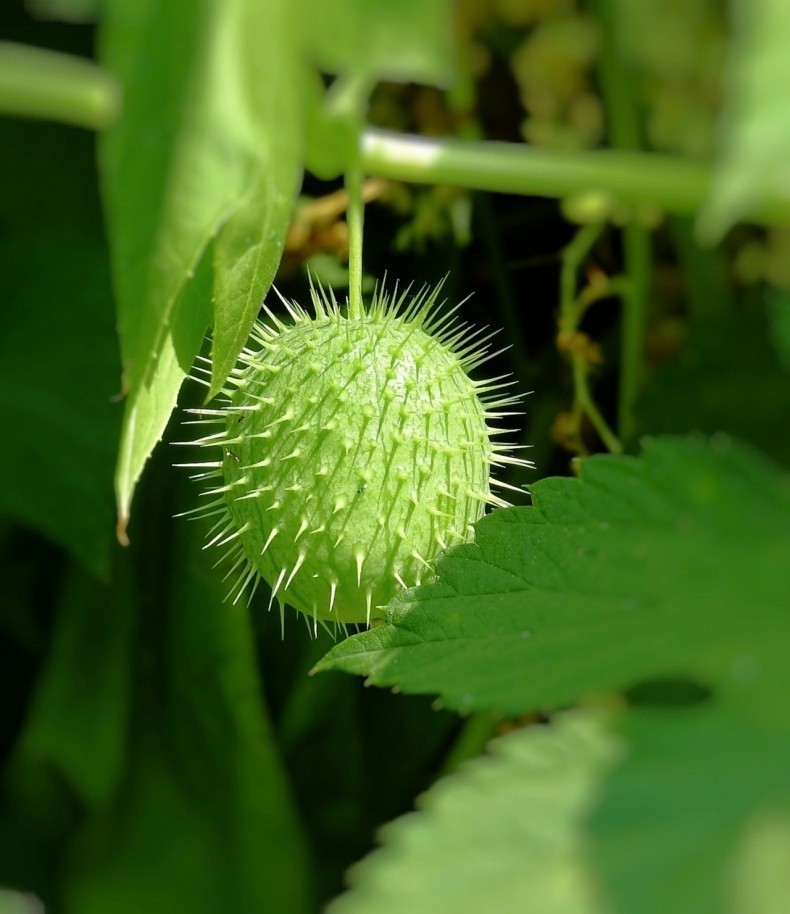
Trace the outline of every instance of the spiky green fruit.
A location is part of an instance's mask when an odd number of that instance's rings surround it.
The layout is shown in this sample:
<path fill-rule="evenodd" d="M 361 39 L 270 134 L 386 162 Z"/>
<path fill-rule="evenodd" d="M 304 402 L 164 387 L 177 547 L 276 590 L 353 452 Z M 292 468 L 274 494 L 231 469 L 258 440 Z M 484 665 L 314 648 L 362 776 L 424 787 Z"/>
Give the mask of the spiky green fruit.
<path fill-rule="evenodd" d="M 486 341 L 435 310 L 438 289 L 393 301 L 381 293 L 358 319 L 342 313 L 333 299 L 313 291 L 314 316 L 286 301 L 290 322 L 284 323 L 266 308 L 267 321 L 256 324 L 250 348 L 244 350 L 224 392 L 226 403 L 218 409 L 197 409 L 201 423 L 219 422 L 221 430 L 196 442 L 219 451 L 217 460 L 206 463 L 201 478 L 222 477 L 205 495 L 213 497 L 203 513 L 219 515 L 207 545 L 227 546 L 235 600 L 262 578 L 270 584 L 272 595 L 315 619 L 342 623 L 369 622 L 397 591 L 426 579 L 438 552 L 454 542 L 466 540 L 487 506 L 508 504 L 490 491 L 492 465 L 528 463 L 507 453 L 514 449 L 493 442 L 500 430 L 490 426 L 516 398 L 502 395 L 510 383 L 474 381 L 467 372 L 486 359 Z"/>

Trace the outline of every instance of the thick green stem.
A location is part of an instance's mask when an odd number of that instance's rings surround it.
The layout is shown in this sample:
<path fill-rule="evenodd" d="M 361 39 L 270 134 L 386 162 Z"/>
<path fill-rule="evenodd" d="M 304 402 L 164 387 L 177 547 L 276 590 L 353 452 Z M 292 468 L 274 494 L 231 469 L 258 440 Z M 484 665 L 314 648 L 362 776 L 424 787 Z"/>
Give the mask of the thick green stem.
<path fill-rule="evenodd" d="M 120 110 L 120 87 L 111 75 L 90 61 L 58 52 L 0 41 L 0 113 L 26 117 L 53 120 L 91 129 L 102 129 L 113 123 Z"/>
<path fill-rule="evenodd" d="M 452 139 L 437 140 L 370 128 L 363 133 L 362 164 L 366 174 L 409 182 L 433 184 L 439 183 L 488 191 L 546 197 L 563 197 L 577 192 L 598 191 L 607 193 L 628 204 L 651 203 L 670 213 L 694 215 L 708 197 L 713 173 L 708 165 L 675 156 L 624 150 L 606 149 L 581 152 L 564 152 L 540 150 L 523 144 Z M 773 200 L 756 210 L 752 216 L 762 222 L 790 224 L 790 201 Z"/>
<path fill-rule="evenodd" d="M 362 170 L 357 161 L 346 173 L 345 182 L 348 198 L 347 218 L 349 230 L 349 299 L 348 309 L 349 317 L 356 319 L 361 318 L 363 313 L 362 296 L 362 281 L 363 277 L 362 262 L 363 229 L 364 219 L 364 203 L 362 191 Z"/>

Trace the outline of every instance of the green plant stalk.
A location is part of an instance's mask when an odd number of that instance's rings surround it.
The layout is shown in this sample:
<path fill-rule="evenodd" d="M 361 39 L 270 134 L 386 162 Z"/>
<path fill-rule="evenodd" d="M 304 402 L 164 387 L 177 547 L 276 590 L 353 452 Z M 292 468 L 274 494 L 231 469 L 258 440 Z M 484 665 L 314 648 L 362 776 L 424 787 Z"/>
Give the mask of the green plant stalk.
<path fill-rule="evenodd" d="M 611 280 L 597 286 L 587 288 L 577 295 L 576 290 L 577 274 L 605 227 L 605 223 L 594 223 L 581 228 L 563 251 L 560 279 L 560 333 L 570 335 L 577 333 L 583 316 L 589 306 L 600 299 L 616 294 L 625 295 L 627 283 Z M 588 379 L 588 366 L 582 354 L 573 351 L 570 355 L 574 387 L 574 400 L 572 411 L 575 427 L 574 436 L 579 444 L 579 450 L 583 451 L 580 427 L 582 416 L 586 414 L 607 449 L 612 453 L 622 453 L 622 445 L 601 414 L 591 394 Z"/>
<path fill-rule="evenodd" d="M 623 313 L 620 349 L 620 372 L 618 393 L 617 426 L 621 438 L 628 439 L 633 434 L 635 425 L 634 408 L 641 388 L 644 366 L 644 345 L 652 270 L 652 247 L 650 234 L 638 221 L 632 220 L 623 229 L 623 248 L 624 266 L 628 281 L 622 297 Z M 624 65 L 616 44 L 614 11 L 611 4 L 594 0 L 593 6 L 604 29 L 604 46 L 598 66 L 598 73 L 605 106 L 610 144 L 617 149 L 635 150 L 640 148 L 641 142 L 638 108 L 634 95 L 632 76 Z"/>
<path fill-rule="evenodd" d="M 363 278 L 362 257 L 364 210 L 362 170 L 358 160 L 349 168 L 345 176 L 345 185 L 348 196 L 347 219 L 349 231 L 349 291 L 348 308 L 349 318 L 360 319 L 363 313 L 362 296 L 362 282 Z"/>
<path fill-rule="evenodd" d="M 0 42 L 0 113 L 24 117 L 52 120 L 95 130 L 106 128 L 114 122 L 120 111 L 121 103 L 120 87 L 112 75 L 90 61 L 58 52 L 6 42 Z"/>
<path fill-rule="evenodd" d="M 427 184 L 439 183 L 486 191 L 557 198 L 580 192 L 598 191 L 608 193 L 621 202 L 629 204 L 653 204 L 670 213 L 695 215 L 709 194 L 713 172 L 707 164 L 669 155 L 616 149 L 605 149 L 580 152 L 544 151 L 525 144 L 454 139 L 432 139 L 371 128 L 363 132 L 361 155 L 362 166 L 366 174 L 408 182 Z M 774 198 L 750 214 L 756 220 L 763 223 L 790 225 L 790 202 Z"/>

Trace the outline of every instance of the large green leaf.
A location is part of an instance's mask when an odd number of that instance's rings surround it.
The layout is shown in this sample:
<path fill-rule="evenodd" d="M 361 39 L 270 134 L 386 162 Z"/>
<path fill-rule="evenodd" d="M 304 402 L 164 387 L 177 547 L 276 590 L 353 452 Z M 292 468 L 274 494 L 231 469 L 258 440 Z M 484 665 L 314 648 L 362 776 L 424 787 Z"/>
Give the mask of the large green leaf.
<path fill-rule="evenodd" d="M 419 811 L 387 825 L 379 836 L 384 846 L 350 871 L 351 890 L 329 907 L 331 914 L 476 914 L 486 911 L 511 914 L 533 911 L 543 914 L 594 914 L 603 910 L 586 856 L 582 824 L 597 800 L 603 778 L 618 756 L 618 743 L 598 717 L 590 712 L 573 712 L 547 726 L 531 726 L 491 743 L 491 755 L 467 763 L 458 773 L 438 783 L 418 800 Z"/>
<path fill-rule="evenodd" d="M 339 643 L 317 667 L 366 674 L 375 685 L 394 685 L 407 692 L 438 692 L 449 707 L 471 710 L 492 708 L 509 714 L 560 706 L 591 690 L 621 688 L 650 675 L 687 674 L 729 683 L 735 659 L 746 652 L 766 650 L 790 626 L 786 607 L 786 569 L 790 535 L 790 487 L 777 468 L 749 450 L 720 437 L 712 440 L 655 439 L 640 458 L 598 456 L 584 462 L 580 479 L 545 479 L 532 487 L 533 507 L 498 511 L 477 523 L 476 542 L 449 550 L 437 561 L 438 582 L 405 592 L 389 604 L 382 625 Z"/>
<path fill-rule="evenodd" d="M 4 123 L 0 149 L 0 171 L 9 177 L 0 200 L 3 233 L 0 239 L 0 273 L 3 287 L 0 341 L 0 404 L 4 427 L 4 445 L 0 450 L 0 512 L 40 531 L 70 551 L 95 573 L 108 573 L 113 525 L 112 470 L 121 410 L 110 401 L 117 390 L 117 354 L 108 263 L 101 230 L 91 137 L 62 127 L 11 121 Z"/>
<path fill-rule="evenodd" d="M 709 240 L 716 240 L 736 221 L 775 198 L 787 199 L 787 162 L 790 155 L 790 110 L 786 102 L 786 87 L 790 81 L 790 59 L 786 53 L 790 38 L 790 12 L 784 0 L 737 0 L 733 4 L 734 35 L 726 71 L 726 100 L 721 131 L 717 170 L 709 201 L 700 218 L 698 227 L 702 236 Z"/>
<path fill-rule="evenodd" d="M 123 775 L 130 717 L 134 647 L 134 585 L 128 562 L 121 559 L 116 564 L 114 586 L 98 583 L 81 571 L 73 571 L 60 599 L 53 643 L 16 751 L 17 788 L 35 803 L 35 793 L 48 794 L 42 787 L 42 778 L 52 778 L 59 784 L 65 784 L 84 807 L 102 809 L 111 803 Z"/>
<path fill-rule="evenodd" d="M 141 550 L 137 573 L 145 596 L 138 602 L 140 644 L 145 646 L 138 665 L 136 708 L 125 777 L 112 808 L 89 818 L 74 840 L 65 862 L 62 910 L 79 914 L 137 911 L 160 912 L 272 911 L 295 914 L 309 910 L 311 885 L 302 838 L 263 703 L 252 632 L 246 606 L 223 603 L 224 587 L 201 553 L 202 534 L 196 524 L 180 523 L 175 544 L 154 525 L 161 525 L 161 510 L 140 514 L 150 535 L 147 550 Z M 177 567 L 170 593 L 162 592 L 163 568 Z M 166 492 L 153 493 L 167 503 Z"/>
<path fill-rule="evenodd" d="M 625 717 L 622 733 L 629 747 L 625 763 L 611 772 L 601 805 L 590 822 L 590 840 L 603 882 L 618 914 L 718 914 L 723 911 L 771 910 L 765 907 L 743 908 L 744 896 L 786 904 L 786 867 L 774 885 L 763 884 L 758 895 L 750 871 L 755 862 L 743 859 L 737 882 L 733 882 L 732 863 L 737 854 L 754 853 L 737 849 L 740 843 L 766 839 L 752 834 L 753 822 L 767 816 L 772 823 L 790 801 L 787 767 L 790 756 L 790 728 L 785 709 L 783 722 L 762 720 L 758 708 L 737 709 L 714 700 L 684 708 L 639 707 Z"/>
<path fill-rule="evenodd" d="M 217 238 L 216 294 L 223 299 L 215 333 L 216 389 L 234 361 L 239 338 L 245 337 L 278 263 L 300 167 L 297 61 L 292 30 L 295 9 L 283 0 L 257 4 L 236 0 L 206 0 L 197 4 L 183 0 L 162 4 L 154 0 L 112 0 L 103 12 L 102 59 L 124 85 L 125 110 L 120 122 L 103 138 L 101 153 L 118 303 L 125 390 L 136 399 L 126 415 L 122 463 L 117 482 L 119 516 L 126 517 L 137 478 L 174 405 L 177 390 L 196 353 L 195 330 L 204 333 L 208 323 L 204 315 L 175 317 L 180 297 L 212 239 Z"/>

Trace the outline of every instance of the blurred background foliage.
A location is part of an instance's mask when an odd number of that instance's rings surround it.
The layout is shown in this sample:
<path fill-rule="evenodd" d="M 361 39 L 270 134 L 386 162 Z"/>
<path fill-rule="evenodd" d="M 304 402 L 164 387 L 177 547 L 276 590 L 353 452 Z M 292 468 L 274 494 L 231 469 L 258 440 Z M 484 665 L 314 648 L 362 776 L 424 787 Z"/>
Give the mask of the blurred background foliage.
<path fill-rule="evenodd" d="M 538 472 L 515 483 L 574 473 L 574 458 L 605 450 L 600 431 L 578 407 L 570 360 L 579 357 L 601 416 L 634 454 L 643 435 L 696 432 L 736 435 L 786 467 L 790 458 L 790 235 L 785 225 L 733 224 L 777 188 L 790 148 L 784 90 L 790 78 L 782 36 L 790 31 L 790 15 L 769 0 L 728 6 L 723 0 L 459 0 L 450 6 L 410 0 L 319 4 L 321 15 L 281 3 L 283 33 L 247 34 L 234 17 L 229 49 L 217 40 L 219 73 L 235 53 L 244 79 L 269 83 L 252 104 L 253 141 L 227 185 L 222 176 L 184 217 L 182 185 L 156 186 L 155 171 L 164 154 L 200 178 L 231 154 L 218 142 L 227 96 L 185 120 L 204 58 L 232 4 L 172 2 L 166 11 L 131 0 L 32 0 L 10 4 L 2 39 L 94 58 L 98 40 L 107 65 L 127 79 L 126 121 L 100 139 L 80 127 L 9 117 L 0 121 L 0 393 L 5 431 L 0 456 L 0 749 L 2 761 L 0 911 L 126 912 L 315 911 L 342 892 L 345 870 L 373 847 L 376 828 L 413 808 L 415 798 L 494 735 L 535 725 L 543 716 L 462 718 L 425 697 L 364 688 L 361 678 L 307 674 L 333 644 L 289 618 L 284 642 L 260 592 L 251 609 L 224 604 L 224 586 L 201 550 L 203 530 L 171 517 L 193 505 L 195 493 L 166 445 L 153 454 L 135 496 L 128 550 L 116 545 L 113 479 L 121 435 L 129 442 L 129 403 L 140 403 L 148 437 L 126 468 L 126 502 L 157 440 L 183 437 L 171 409 L 211 319 L 229 332 L 215 337 L 216 354 L 233 364 L 229 327 L 249 326 L 260 301 L 241 263 L 265 212 L 272 243 L 261 253 L 255 288 L 262 293 L 273 277 L 283 294 L 304 299 L 308 271 L 344 295 L 349 250 L 341 172 L 362 124 L 354 80 L 372 91 L 365 120 L 374 126 L 423 135 L 524 142 L 560 154 L 623 146 L 715 164 L 724 188 L 707 210 L 706 231 L 720 243 L 702 246 L 691 219 L 591 195 L 557 200 L 367 179 L 365 276 L 433 283 L 445 273 L 451 302 L 475 292 L 461 312 L 472 321 L 504 327 L 509 350 L 498 357 L 493 374 L 511 372 L 529 396 L 521 440 L 530 444 Z M 611 295 L 594 304 L 572 351 L 557 333 L 563 253 L 582 224 L 606 223 L 584 262 L 582 287 L 624 274 L 645 305 L 637 401 L 628 427 L 622 424 L 622 304 Z M 753 873 L 787 844 L 787 817 L 770 811 L 743 838 L 730 912 L 776 912 L 777 891 L 760 897 Z M 548 737 L 578 787 L 615 758 L 586 723 L 568 723 Z M 173 242 L 167 320 L 141 281 L 129 249 L 156 251 L 162 224 Z M 694 746 L 686 723 L 679 738 L 669 729 L 656 766 L 684 765 Z M 152 395 L 135 381 L 130 359 L 140 351 L 169 373 Z M 545 792 L 569 836 L 579 836 L 578 813 L 550 783 Z M 717 712 L 701 724 L 727 752 L 734 719 Z M 652 752 L 648 710 L 630 722 L 637 752 Z M 530 777 L 532 755 L 498 749 L 514 778 Z M 307 78 L 288 55 L 299 37 L 320 69 Z M 547 887 L 543 911 L 593 911 Z M 603 862 L 625 886 L 618 898 L 640 901 L 612 856 Z M 578 740 L 590 748 L 589 767 L 570 764 Z M 747 760 L 723 796 L 756 774 Z M 609 806 L 599 815 L 616 843 L 617 816 Z M 612 802 L 629 803 L 627 768 Z M 496 910 L 525 910 L 506 892 Z M 379 894 L 364 911 L 392 911 Z M 200 395 L 187 384 L 180 403 L 195 403 Z M 694 912 L 722 910 L 706 897 Z M 659 827 L 645 838 L 660 853 Z M 134 72 L 148 87 L 135 96 Z"/>

